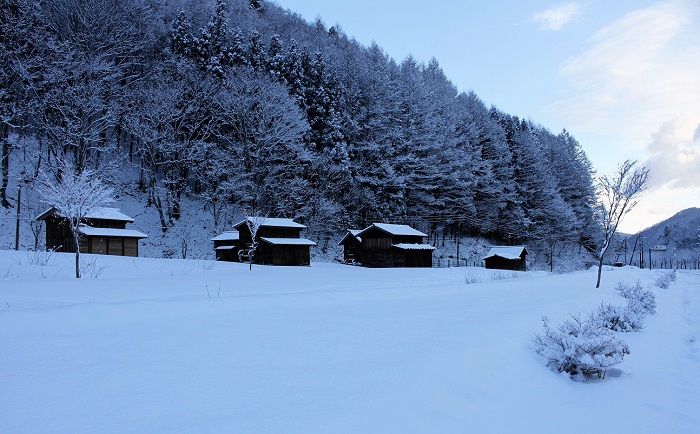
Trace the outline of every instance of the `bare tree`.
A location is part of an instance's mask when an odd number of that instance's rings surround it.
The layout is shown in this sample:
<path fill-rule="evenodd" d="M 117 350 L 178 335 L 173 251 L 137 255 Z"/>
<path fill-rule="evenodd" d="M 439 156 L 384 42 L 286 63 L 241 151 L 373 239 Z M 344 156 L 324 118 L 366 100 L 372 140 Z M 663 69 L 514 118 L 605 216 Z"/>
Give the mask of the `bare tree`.
<path fill-rule="evenodd" d="M 626 160 L 618 166 L 617 170 L 611 178 L 604 176 L 599 179 L 598 186 L 598 202 L 595 209 L 595 218 L 603 230 L 603 243 L 600 249 L 596 288 L 600 287 L 601 274 L 604 256 L 610 246 L 618 227 L 625 215 L 631 211 L 637 204 L 640 196 L 646 188 L 649 175 L 648 167 L 637 165 L 637 161 Z"/>
<path fill-rule="evenodd" d="M 247 255 L 250 265 L 250 269 L 252 269 L 252 263 L 255 262 L 256 252 L 258 244 L 257 233 L 267 218 L 267 214 L 262 215 L 253 211 L 247 211 L 245 220 L 249 230 L 251 234 L 251 247 Z M 242 255 L 239 251 L 239 257 Z"/>
<path fill-rule="evenodd" d="M 80 278 L 80 252 L 79 241 L 81 224 L 87 216 L 99 208 L 113 202 L 113 190 L 102 182 L 97 174 L 90 170 L 84 170 L 77 175 L 72 169 L 66 169 L 58 182 L 53 182 L 43 175 L 39 191 L 47 204 L 55 209 L 56 214 L 66 219 L 71 231 L 75 245 L 75 266 L 76 278 Z"/>

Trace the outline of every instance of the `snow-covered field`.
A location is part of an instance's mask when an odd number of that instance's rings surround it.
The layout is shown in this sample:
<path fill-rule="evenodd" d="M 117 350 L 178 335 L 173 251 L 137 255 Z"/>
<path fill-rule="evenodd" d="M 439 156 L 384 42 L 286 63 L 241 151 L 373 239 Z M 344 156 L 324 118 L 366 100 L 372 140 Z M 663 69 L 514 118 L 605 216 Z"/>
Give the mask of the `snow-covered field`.
<path fill-rule="evenodd" d="M 20 252 L 0 251 L 0 432 L 13 433 L 179 433 L 290 433 L 438 433 L 463 432 L 578 433 L 700 433 L 700 272 L 680 271 L 668 290 L 652 286 L 661 272 L 630 268 L 605 270 L 599 290 L 592 270 L 562 275 L 495 272 L 476 268 L 424 269 L 371 269 L 323 263 L 298 268 L 253 266 L 251 271 L 243 264 L 83 255 L 92 268 L 75 280 L 72 255 L 56 254 L 48 258 Z M 601 381 L 577 382 L 551 371 L 531 349 L 533 335 L 542 330 L 541 315 L 558 324 L 571 313 L 587 314 L 603 301 L 621 305 L 626 302 L 612 289 L 619 281 L 639 280 L 657 296 L 657 315 L 648 316 L 643 332 L 622 334 L 632 353 Z"/>

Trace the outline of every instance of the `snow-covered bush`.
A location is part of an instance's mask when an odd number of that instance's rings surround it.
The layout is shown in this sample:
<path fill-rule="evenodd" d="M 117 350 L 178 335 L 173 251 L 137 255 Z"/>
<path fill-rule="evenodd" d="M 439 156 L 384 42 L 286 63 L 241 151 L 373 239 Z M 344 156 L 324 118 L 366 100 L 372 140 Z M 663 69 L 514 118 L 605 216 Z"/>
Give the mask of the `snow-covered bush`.
<path fill-rule="evenodd" d="M 642 314 L 656 314 L 656 304 L 655 295 L 650 290 L 644 289 L 639 281 L 638 281 L 632 286 L 626 283 L 621 282 L 616 286 L 615 290 L 622 296 L 628 300 L 628 306 L 632 309 Z"/>
<path fill-rule="evenodd" d="M 595 375 L 599 378 L 604 378 L 606 369 L 622 362 L 625 355 L 630 353 L 629 348 L 623 341 L 618 338 L 612 330 L 598 326 L 591 321 L 581 320 L 580 316 L 572 316 L 571 320 L 566 320 L 555 328 L 550 327 L 548 318 L 543 316 L 544 330 L 542 334 L 536 334 L 534 342 L 534 351 L 545 358 L 549 367 L 558 372 L 566 372 L 572 377 L 587 378 Z"/>
<path fill-rule="evenodd" d="M 656 280 L 655 285 L 660 288 L 664 289 L 668 288 L 670 284 L 676 280 L 676 271 L 675 269 L 672 271 L 664 273 Z"/>
<path fill-rule="evenodd" d="M 644 326 L 644 313 L 638 311 L 632 308 L 629 304 L 625 307 L 615 306 L 611 304 L 601 304 L 597 309 L 591 313 L 589 319 L 594 325 L 619 332 L 629 332 L 641 330 Z"/>

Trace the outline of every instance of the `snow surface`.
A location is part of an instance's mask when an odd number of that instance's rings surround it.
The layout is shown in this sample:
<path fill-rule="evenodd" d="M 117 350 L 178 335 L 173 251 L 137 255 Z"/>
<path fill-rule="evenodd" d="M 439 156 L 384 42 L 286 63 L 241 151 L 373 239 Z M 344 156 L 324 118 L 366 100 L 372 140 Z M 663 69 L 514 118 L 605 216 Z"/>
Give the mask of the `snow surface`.
<path fill-rule="evenodd" d="M 83 255 L 84 264 L 92 264 L 82 279 L 73 279 L 73 255 L 0 251 L 0 431 L 10 433 L 115 433 L 283 432 L 288 433 L 484 433 L 697 433 L 700 426 L 700 352 L 700 272 L 682 271 L 668 289 L 651 288 L 657 297 L 657 315 L 648 316 L 644 331 L 621 335 L 633 352 L 602 381 L 576 382 L 551 371 L 531 349 L 534 333 L 542 331 L 541 315 L 558 324 L 571 313 L 587 314 L 603 302 L 621 305 L 625 302 L 613 289 L 619 281 L 651 284 L 663 273 L 627 267 L 605 269 L 600 289 L 595 289 L 595 270 L 553 275 L 540 272 L 513 273 L 511 279 L 482 268 L 408 269 L 374 269 L 315 262 L 309 267 L 270 267 L 224 262 Z M 465 276 L 476 276 L 472 284 L 465 284 Z"/>
<path fill-rule="evenodd" d="M 390 234 L 398 236 L 416 236 L 427 237 L 427 235 L 407 225 L 394 224 L 380 223 L 374 223 L 370 226 L 362 231 L 363 233 L 373 227 L 376 227 Z"/>
<path fill-rule="evenodd" d="M 239 232 L 237 231 L 227 231 L 213 238 L 211 238 L 211 241 L 230 241 L 239 240 Z"/>
<path fill-rule="evenodd" d="M 401 243 L 399 244 L 394 244 L 393 247 L 406 250 L 435 250 L 435 247 L 432 246 L 427 244 L 405 243 Z"/>
<path fill-rule="evenodd" d="M 100 207 L 87 214 L 84 218 L 93 219 L 99 219 L 114 220 L 119 221 L 134 222 L 134 219 L 124 214 L 117 208 L 104 207 Z M 46 216 L 52 212 L 55 208 L 49 208 L 37 217 L 38 220 Z"/>
<path fill-rule="evenodd" d="M 86 235 L 91 236 L 117 237 L 136 238 L 147 238 L 148 236 L 140 231 L 127 229 L 104 228 L 96 227 L 91 227 L 83 225 L 79 227 L 79 232 Z"/>
<path fill-rule="evenodd" d="M 305 229 L 306 226 L 296 222 L 292 219 L 282 218 L 268 218 L 270 217 L 264 219 L 260 226 L 261 227 L 273 227 L 294 228 Z M 246 223 L 246 219 L 233 226 L 238 227 Z M 249 222 L 263 217 L 248 217 Z"/>
<path fill-rule="evenodd" d="M 273 238 L 261 237 L 261 240 L 273 245 L 288 245 L 311 246 L 316 246 L 316 243 L 310 240 L 302 238 Z"/>
<path fill-rule="evenodd" d="M 521 255 L 525 248 L 521 246 L 492 246 L 487 254 L 483 259 L 486 259 L 491 257 L 496 256 L 506 259 L 512 260 L 517 259 L 521 259 Z"/>

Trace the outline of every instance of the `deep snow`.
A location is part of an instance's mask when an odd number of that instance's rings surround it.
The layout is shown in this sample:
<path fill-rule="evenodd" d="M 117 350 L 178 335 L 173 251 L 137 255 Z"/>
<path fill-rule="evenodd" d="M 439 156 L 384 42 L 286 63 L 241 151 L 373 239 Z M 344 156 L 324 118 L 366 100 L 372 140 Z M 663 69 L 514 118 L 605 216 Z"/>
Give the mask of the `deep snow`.
<path fill-rule="evenodd" d="M 697 340 L 700 336 L 700 272 L 681 271 L 667 290 L 652 286 L 661 272 L 628 268 L 604 270 L 600 289 L 595 289 L 595 270 L 562 274 L 496 272 L 479 268 L 419 269 L 370 269 L 317 262 L 308 267 L 269 267 L 207 261 L 112 257 L 83 255 L 86 264 L 92 264 L 81 279 L 73 279 L 73 255 L 53 254 L 45 266 L 35 265 L 38 254 L 0 250 L 0 433 L 190 432 L 418 433 L 435 432 L 621 433 L 700 432 L 700 357 Z M 626 303 L 613 289 L 618 282 L 639 280 L 657 295 L 657 315 L 648 316 L 644 331 L 621 335 L 633 352 L 602 381 L 576 382 L 550 371 L 531 349 L 533 335 L 542 330 L 541 315 L 547 315 L 555 325 L 571 313 L 587 314 L 603 301 L 621 305 Z"/>

